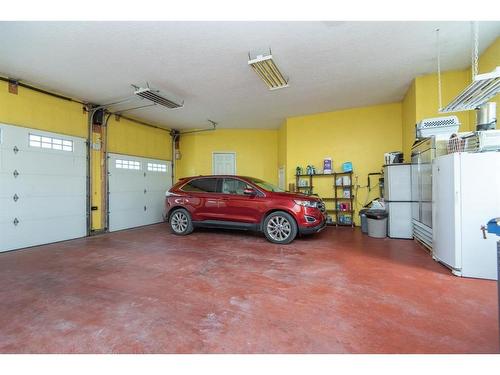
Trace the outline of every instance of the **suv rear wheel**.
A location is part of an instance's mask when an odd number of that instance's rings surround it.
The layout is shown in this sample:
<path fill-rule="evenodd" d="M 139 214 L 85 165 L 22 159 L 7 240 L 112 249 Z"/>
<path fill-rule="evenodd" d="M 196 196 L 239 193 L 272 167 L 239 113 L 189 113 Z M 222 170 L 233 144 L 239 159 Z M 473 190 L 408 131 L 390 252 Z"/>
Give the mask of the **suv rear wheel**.
<path fill-rule="evenodd" d="M 174 234 L 179 235 L 185 235 L 190 234 L 193 230 L 193 226 L 192 222 L 191 217 L 187 210 L 183 209 L 175 209 L 170 216 L 170 221 L 169 219 L 170 226 Z"/>
<path fill-rule="evenodd" d="M 274 243 L 281 244 L 287 244 L 291 242 L 295 239 L 298 230 L 297 225 L 295 221 L 292 216 L 285 212 L 281 211 L 277 211 L 272 213 L 268 215 L 264 221 L 263 230 L 266 237 L 269 241 Z"/>

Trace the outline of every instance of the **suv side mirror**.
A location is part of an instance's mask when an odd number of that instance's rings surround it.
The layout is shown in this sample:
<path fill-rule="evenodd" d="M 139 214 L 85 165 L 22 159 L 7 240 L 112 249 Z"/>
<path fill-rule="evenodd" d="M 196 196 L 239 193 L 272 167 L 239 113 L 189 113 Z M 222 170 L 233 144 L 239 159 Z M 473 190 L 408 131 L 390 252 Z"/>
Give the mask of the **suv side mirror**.
<path fill-rule="evenodd" d="M 253 195 L 257 195 L 256 189 L 255 191 L 253 188 L 245 188 L 243 192 L 245 196 L 246 195 L 253 196 Z"/>

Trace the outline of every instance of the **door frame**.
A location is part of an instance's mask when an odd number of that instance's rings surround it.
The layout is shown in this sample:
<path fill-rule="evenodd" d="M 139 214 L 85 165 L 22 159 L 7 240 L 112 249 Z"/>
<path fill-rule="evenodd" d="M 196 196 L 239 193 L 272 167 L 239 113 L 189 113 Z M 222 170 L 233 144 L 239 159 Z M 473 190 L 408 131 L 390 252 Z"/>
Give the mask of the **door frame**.
<path fill-rule="evenodd" d="M 232 151 L 231 151 L 213 151 L 212 154 L 212 175 L 215 175 L 215 155 L 218 154 L 232 154 L 234 158 L 234 174 L 236 177 L 237 173 L 236 152 Z"/>

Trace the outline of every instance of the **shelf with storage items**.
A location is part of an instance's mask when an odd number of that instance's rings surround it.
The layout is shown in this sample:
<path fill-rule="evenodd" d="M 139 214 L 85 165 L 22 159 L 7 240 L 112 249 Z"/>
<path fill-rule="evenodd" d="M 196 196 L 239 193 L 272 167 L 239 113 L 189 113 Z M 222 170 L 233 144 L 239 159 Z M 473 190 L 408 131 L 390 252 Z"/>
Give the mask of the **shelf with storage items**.
<path fill-rule="evenodd" d="M 333 221 L 332 225 L 341 226 L 350 226 L 354 227 L 354 201 L 352 179 L 353 172 L 338 172 L 340 173 L 322 174 L 296 174 L 296 192 L 301 192 L 310 195 L 314 195 L 314 187 L 313 182 L 314 178 L 329 177 L 333 178 L 332 188 L 333 192 L 333 197 L 320 197 L 325 202 L 331 202 L 334 204 L 334 208 L 326 208 L 326 211 L 331 214 Z M 346 184 L 337 185 L 338 178 L 342 178 L 342 182 L 346 182 Z M 349 193 L 341 193 L 339 196 L 339 189 L 345 189 Z M 302 185 L 304 180 L 305 180 L 307 184 L 306 186 Z M 350 196 L 341 196 L 345 194 Z M 347 180 L 343 178 L 347 176 Z"/>
<path fill-rule="evenodd" d="M 337 226 L 349 226 L 354 227 L 354 215 L 355 211 L 354 208 L 353 179 L 352 181 L 353 173 L 351 172 L 342 172 L 338 173 L 335 173 L 334 185 L 333 187 L 334 191 L 335 213 L 336 219 L 335 221 Z M 340 190 L 342 193 L 339 194 Z"/>
<path fill-rule="evenodd" d="M 310 190 L 310 195 L 314 194 L 313 191 L 314 186 L 313 183 L 313 178 L 320 177 L 334 177 L 334 173 L 330 173 L 332 174 L 300 174 L 296 175 L 296 181 L 295 188 L 297 192 L 301 192 L 301 190 Z M 307 185 L 301 185 L 301 181 L 303 181 L 305 180 L 307 181 Z M 329 198 L 327 198 L 322 199 L 325 200 Z"/>
<path fill-rule="evenodd" d="M 303 193 L 310 195 L 314 195 L 314 187 L 313 182 L 314 178 L 327 177 L 334 177 L 333 173 L 329 174 L 296 174 L 296 180 L 295 191 Z M 335 219 L 334 210 L 325 207 L 326 212 L 332 214 L 328 215 L 331 219 Z M 334 202 L 336 198 L 332 197 L 320 198 L 326 202 Z M 305 180 L 308 186 L 301 186 L 301 181 Z M 335 225 L 335 222 L 328 222 L 327 226 L 328 225 Z"/>

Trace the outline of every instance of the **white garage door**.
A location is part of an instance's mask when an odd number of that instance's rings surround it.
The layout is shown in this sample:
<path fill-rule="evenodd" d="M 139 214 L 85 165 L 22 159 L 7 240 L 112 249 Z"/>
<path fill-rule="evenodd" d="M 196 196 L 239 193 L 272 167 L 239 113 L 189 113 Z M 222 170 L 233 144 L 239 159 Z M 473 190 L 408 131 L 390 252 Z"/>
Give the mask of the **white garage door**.
<path fill-rule="evenodd" d="M 108 154 L 109 188 L 109 230 L 114 231 L 161 222 L 163 218 L 165 192 L 172 186 L 171 167 L 171 162 L 163 160 L 144 158 L 128 155 Z"/>
<path fill-rule="evenodd" d="M 86 148 L 85 139 L 20 127 L 0 124 L 0 251 L 4 251 L 86 236 Z"/>

